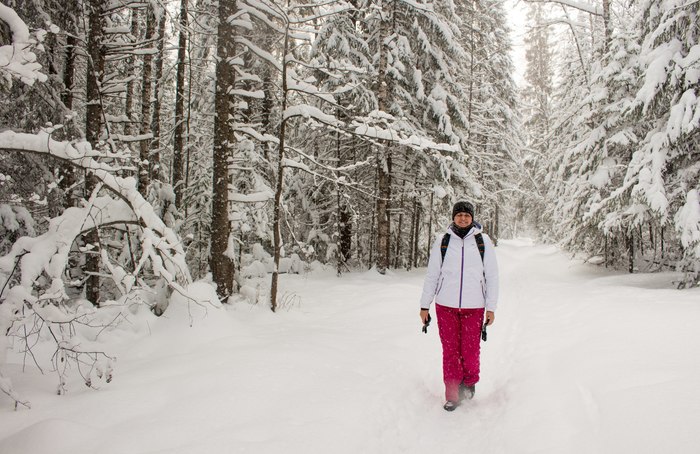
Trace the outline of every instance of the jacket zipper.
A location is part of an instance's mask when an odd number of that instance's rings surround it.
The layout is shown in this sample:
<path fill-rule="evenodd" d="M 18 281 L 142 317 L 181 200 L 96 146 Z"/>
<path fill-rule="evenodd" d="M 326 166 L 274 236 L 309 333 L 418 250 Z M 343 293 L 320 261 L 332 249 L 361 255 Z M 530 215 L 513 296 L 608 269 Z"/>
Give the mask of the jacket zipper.
<path fill-rule="evenodd" d="M 461 309 L 462 304 L 463 282 L 464 260 L 464 237 L 462 240 L 461 267 L 460 278 L 460 283 L 459 304 L 459 308 Z"/>

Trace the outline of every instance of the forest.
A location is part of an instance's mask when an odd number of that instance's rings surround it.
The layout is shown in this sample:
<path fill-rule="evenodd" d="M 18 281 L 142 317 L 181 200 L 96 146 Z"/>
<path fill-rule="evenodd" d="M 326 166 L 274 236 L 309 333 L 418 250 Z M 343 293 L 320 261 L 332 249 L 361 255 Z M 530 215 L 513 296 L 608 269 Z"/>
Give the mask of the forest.
<path fill-rule="evenodd" d="M 604 267 L 632 272 L 680 270 L 679 289 L 700 285 L 700 2 L 684 0 L 525 1 L 525 80 L 516 84 L 507 2 L 494 0 L 3 0 L 0 9 L 0 350 L 20 342 L 29 356 L 41 338 L 55 342 L 50 357 L 57 370 L 71 363 L 109 379 L 109 356 L 81 340 L 120 321 L 135 305 L 163 315 L 173 293 L 199 304 L 221 304 L 240 298 L 275 309 L 286 303 L 278 291 L 278 275 L 331 267 L 340 275 L 355 270 L 375 269 L 377 273 L 425 266 L 431 241 L 448 226 L 451 205 L 460 199 L 474 202 L 478 220 L 493 239 L 530 235 Z M 193 282 L 210 282 L 217 296 L 206 302 L 190 290 Z M 0 389 L 21 404 L 10 383 L 0 375 Z"/>

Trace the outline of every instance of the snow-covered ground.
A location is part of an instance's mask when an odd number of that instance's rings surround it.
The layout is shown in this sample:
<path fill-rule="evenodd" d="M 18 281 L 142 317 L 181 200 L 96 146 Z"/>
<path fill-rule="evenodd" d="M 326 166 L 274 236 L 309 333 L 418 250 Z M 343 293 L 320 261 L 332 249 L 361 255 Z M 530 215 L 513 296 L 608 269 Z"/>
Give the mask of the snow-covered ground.
<path fill-rule="evenodd" d="M 497 318 L 482 349 L 482 377 L 475 399 L 451 414 L 442 409 L 441 353 L 435 325 L 426 335 L 419 332 L 418 303 L 424 270 L 396 271 L 382 277 L 371 271 L 336 278 L 333 273 L 282 277 L 283 308 L 275 315 L 263 307 L 239 303 L 222 310 L 210 309 L 206 319 L 198 308 L 190 308 L 196 322 L 188 329 L 190 311 L 182 304 L 173 304 L 164 317 L 139 320 L 112 334 L 112 341 L 121 339 L 114 381 L 99 391 L 87 389 L 76 379 L 66 396 L 55 396 L 55 376 L 29 368 L 22 374 L 19 355 L 4 371 L 13 381 L 17 391 L 32 402 L 32 409 L 13 410 L 9 398 L 0 394 L 0 453 L 104 454 L 171 453 L 586 453 L 700 453 L 700 289 L 677 291 L 672 287 L 673 274 L 615 274 L 572 260 L 552 247 L 512 239 L 497 247 L 501 270 L 501 296 Z"/>

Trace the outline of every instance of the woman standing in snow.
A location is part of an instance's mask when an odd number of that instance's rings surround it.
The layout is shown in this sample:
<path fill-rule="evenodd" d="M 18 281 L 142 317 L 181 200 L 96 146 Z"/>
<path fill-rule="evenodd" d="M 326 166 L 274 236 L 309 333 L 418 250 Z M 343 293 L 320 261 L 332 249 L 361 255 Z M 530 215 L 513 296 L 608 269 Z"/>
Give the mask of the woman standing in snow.
<path fill-rule="evenodd" d="M 452 212 L 453 222 L 443 237 L 436 240 L 431 250 L 420 305 L 420 316 L 424 325 L 428 322 L 430 305 L 435 299 L 439 333 L 443 350 L 443 372 L 445 387 L 445 410 L 453 411 L 464 398 L 470 399 L 474 396 L 475 386 L 479 379 L 481 329 L 485 318 L 487 327 L 494 322 L 498 293 L 498 267 L 493 243 L 474 219 L 474 208 L 472 203 L 461 201 L 454 205 Z"/>

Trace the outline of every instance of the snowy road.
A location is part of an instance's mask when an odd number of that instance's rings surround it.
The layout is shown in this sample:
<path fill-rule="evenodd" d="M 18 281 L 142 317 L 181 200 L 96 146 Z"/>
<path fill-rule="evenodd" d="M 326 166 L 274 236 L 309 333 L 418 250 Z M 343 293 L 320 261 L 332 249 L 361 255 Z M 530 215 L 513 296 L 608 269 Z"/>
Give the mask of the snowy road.
<path fill-rule="evenodd" d="M 552 247 L 534 246 L 526 241 L 504 241 L 498 249 L 501 272 L 501 303 L 482 353 L 482 379 L 475 399 L 451 414 L 442 410 L 441 355 L 436 325 L 425 335 L 420 332 L 418 302 L 424 269 L 379 276 L 373 272 L 352 274 L 339 279 L 332 274 L 281 278 L 286 300 L 279 314 L 240 303 L 183 329 L 188 317 L 185 308 L 173 306 L 165 318 L 148 320 L 148 334 L 136 340 L 125 335 L 114 382 L 98 393 L 71 383 L 72 392 L 63 397 L 54 396 L 54 377 L 31 370 L 21 375 L 19 364 L 7 371 L 19 391 L 33 402 L 33 410 L 11 411 L 9 400 L 0 395 L 0 454 L 50 452 L 54 454 L 103 453 L 356 453 L 700 453 L 700 331 L 700 291 L 673 291 L 669 275 L 615 275 L 568 259 Z"/>

